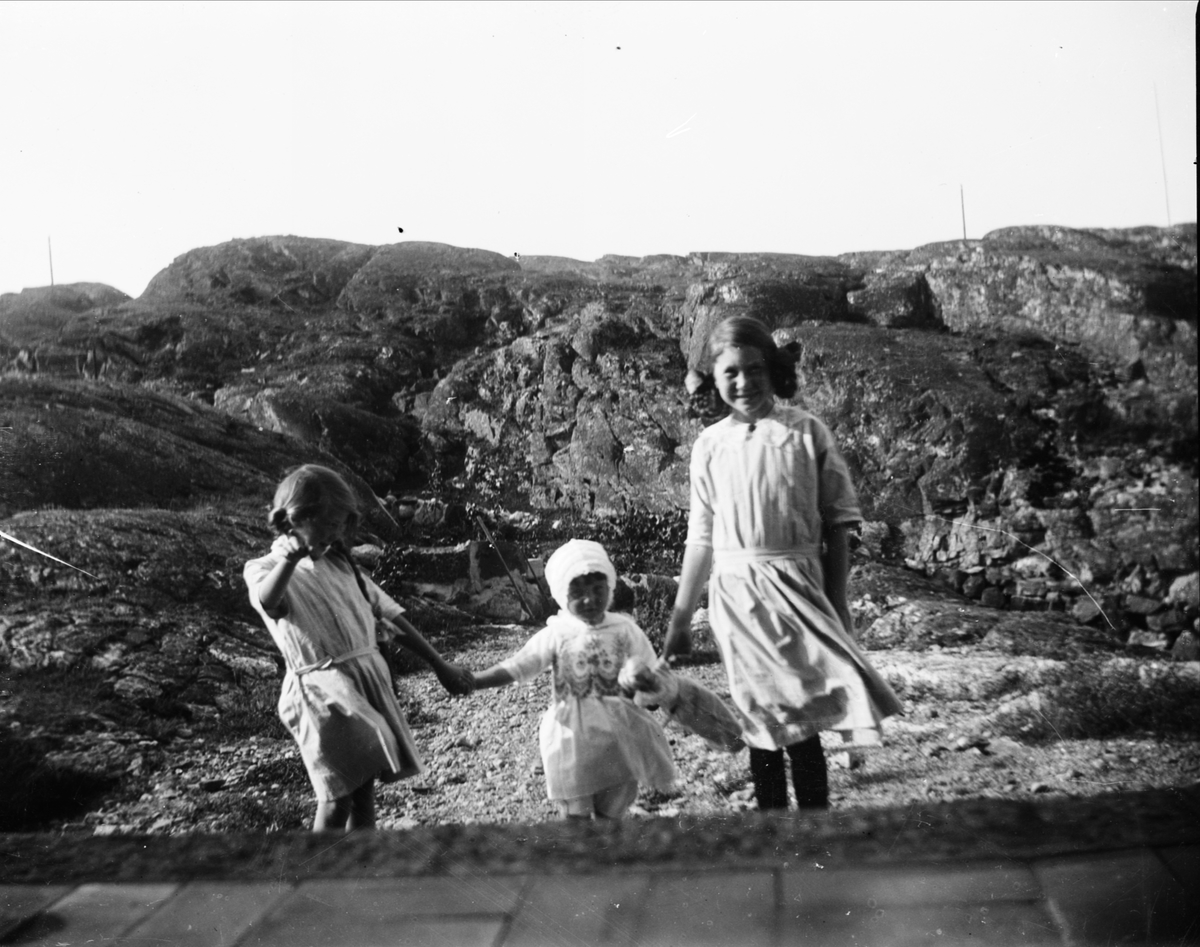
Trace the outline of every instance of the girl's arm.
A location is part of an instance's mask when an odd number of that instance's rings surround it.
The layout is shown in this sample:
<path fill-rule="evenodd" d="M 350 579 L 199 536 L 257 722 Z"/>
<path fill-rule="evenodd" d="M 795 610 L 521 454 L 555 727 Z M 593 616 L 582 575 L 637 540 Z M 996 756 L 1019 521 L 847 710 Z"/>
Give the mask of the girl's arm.
<path fill-rule="evenodd" d="M 499 665 L 495 665 L 483 671 L 472 675 L 475 688 L 489 688 L 503 686 L 514 683 L 515 679 L 511 673 Z"/>
<path fill-rule="evenodd" d="M 551 666 L 559 634 L 549 625 L 536 632 L 517 653 L 502 663 L 496 664 L 472 676 L 476 688 L 489 688 L 503 686 L 524 681 L 530 681 Z M 503 665 L 508 665 L 512 670 L 506 669 Z"/>
<path fill-rule="evenodd" d="M 398 644 L 427 661 L 433 669 L 439 681 L 448 692 L 455 695 L 469 694 L 475 687 L 469 671 L 445 660 L 433 645 L 428 642 L 414 626 L 401 616 L 397 615 L 388 620 L 397 628 L 394 639 Z"/>
<path fill-rule="evenodd" d="M 852 639 L 856 639 L 855 629 L 848 604 L 848 581 L 850 565 L 849 544 L 849 523 L 841 523 L 828 528 L 825 535 L 826 545 L 823 567 L 826 594 L 841 620 L 847 633 Z"/>
<path fill-rule="evenodd" d="M 683 654 L 691 651 L 691 621 L 712 566 L 712 548 L 706 545 L 688 544 L 685 548 L 678 591 L 663 645 L 663 658 L 666 659 L 677 653 Z"/>
<path fill-rule="evenodd" d="M 286 542 L 276 544 L 284 556 L 259 583 L 257 589 L 258 600 L 264 611 L 273 617 L 278 617 L 285 593 L 297 563 L 308 553 L 308 549 L 294 536 L 288 535 L 281 538 Z"/>

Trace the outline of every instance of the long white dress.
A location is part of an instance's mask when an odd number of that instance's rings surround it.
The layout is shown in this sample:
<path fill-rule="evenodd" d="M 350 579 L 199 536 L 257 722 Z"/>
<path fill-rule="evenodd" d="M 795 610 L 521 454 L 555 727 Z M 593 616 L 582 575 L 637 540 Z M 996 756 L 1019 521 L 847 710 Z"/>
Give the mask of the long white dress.
<path fill-rule="evenodd" d="M 387 782 L 423 773 L 422 763 L 392 687 L 391 674 L 376 642 L 375 609 L 383 618 L 398 618 L 405 610 L 366 576 L 362 576 L 371 600 L 365 598 L 349 565 L 338 556 L 299 560 L 280 605 L 283 614 L 272 617 L 263 608 L 256 592 L 260 582 L 284 556 L 279 538 L 268 555 L 245 563 L 244 574 L 253 607 L 259 612 L 285 660 L 287 668 L 278 705 L 279 715 L 296 741 L 318 800 L 329 801 L 346 796 L 374 777 Z"/>
<path fill-rule="evenodd" d="M 530 682 L 547 668 L 552 668 L 552 700 L 540 724 L 539 739 L 549 799 L 564 800 L 587 796 L 630 781 L 662 791 L 672 789 L 676 775 L 670 748 L 660 724 L 651 714 L 621 694 L 617 678 L 626 660 L 633 656 L 651 664 L 655 659 L 652 645 L 637 624 L 623 614 L 608 612 L 600 625 L 593 626 L 560 611 L 514 655 L 499 664 L 519 682 Z"/>
<path fill-rule="evenodd" d="M 880 741 L 882 719 L 902 712 L 902 705 L 847 632 L 825 592 L 821 556 L 822 528 L 862 520 L 850 475 L 827 427 L 802 408 L 777 403 L 768 415 L 751 425 L 728 417 L 704 430 L 694 444 L 690 465 L 691 502 L 687 543 L 712 547 L 713 569 L 709 582 L 709 618 L 727 670 L 732 702 L 749 746 L 771 750 L 797 743 L 825 730 L 841 731 L 861 745 Z"/>

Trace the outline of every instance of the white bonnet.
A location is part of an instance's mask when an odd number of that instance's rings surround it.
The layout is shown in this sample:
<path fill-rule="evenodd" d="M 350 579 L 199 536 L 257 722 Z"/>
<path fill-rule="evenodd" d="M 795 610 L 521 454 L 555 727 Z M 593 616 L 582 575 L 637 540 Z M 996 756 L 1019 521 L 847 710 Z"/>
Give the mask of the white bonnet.
<path fill-rule="evenodd" d="M 545 565 L 545 576 L 553 597 L 561 609 L 567 611 L 567 594 L 570 583 L 573 579 L 591 573 L 603 573 L 608 580 L 609 598 L 606 609 L 611 603 L 617 577 L 615 569 L 602 545 L 594 541 L 573 539 L 561 546 L 550 556 Z"/>

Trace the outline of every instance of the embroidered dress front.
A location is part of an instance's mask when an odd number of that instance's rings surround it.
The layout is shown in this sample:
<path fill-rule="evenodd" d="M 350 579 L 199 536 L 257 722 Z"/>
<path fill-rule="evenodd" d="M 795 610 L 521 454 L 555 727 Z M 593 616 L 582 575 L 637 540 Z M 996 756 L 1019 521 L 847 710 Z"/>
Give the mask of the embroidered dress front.
<path fill-rule="evenodd" d="M 654 651 L 643 631 L 629 618 L 609 611 L 600 625 L 592 626 L 564 612 L 555 615 L 515 655 L 499 664 L 519 682 L 528 682 L 548 668 L 552 668 L 552 700 L 540 724 L 539 740 L 549 799 L 564 800 L 590 795 L 631 780 L 663 792 L 672 789 L 676 774 L 669 746 L 661 726 L 650 713 L 621 695 L 617 677 L 625 661 L 632 656 L 653 663 Z"/>

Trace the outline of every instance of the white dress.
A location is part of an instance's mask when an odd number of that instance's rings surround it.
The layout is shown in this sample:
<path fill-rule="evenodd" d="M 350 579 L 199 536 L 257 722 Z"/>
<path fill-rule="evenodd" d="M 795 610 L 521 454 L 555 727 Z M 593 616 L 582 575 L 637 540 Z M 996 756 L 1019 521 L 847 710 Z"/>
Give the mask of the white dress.
<path fill-rule="evenodd" d="M 636 657 L 653 664 L 655 657 L 652 645 L 637 624 L 624 615 L 608 612 L 600 625 L 593 626 L 560 611 L 513 656 L 499 664 L 519 682 L 528 682 L 548 668 L 552 668 L 552 700 L 540 724 L 539 740 L 549 799 L 564 800 L 587 796 L 630 781 L 662 791 L 673 789 L 676 775 L 670 748 L 661 726 L 650 713 L 621 694 L 617 677 L 627 658 Z"/>
<path fill-rule="evenodd" d="M 278 538 L 269 555 L 245 563 L 244 574 L 253 607 L 260 613 L 287 666 L 278 706 L 280 717 L 297 742 L 317 798 L 325 802 L 346 796 L 374 777 L 387 782 L 416 775 L 424 769 L 393 689 L 390 671 L 377 647 L 374 608 L 385 618 L 399 617 L 405 610 L 365 575 L 363 580 L 372 601 L 366 600 L 349 565 L 335 554 L 315 561 L 307 557 L 299 561 L 286 589 L 279 616 L 273 618 L 263 610 L 257 594 L 258 585 L 283 557 Z"/>
<path fill-rule="evenodd" d="M 821 557 L 822 527 L 857 522 L 862 518 L 849 473 L 828 429 L 819 419 L 799 407 L 776 404 L 768 415 L 751 425 L 728 417 L 704 430 L 694 444 L 691 460 L 691 502 L 687 543 L 712 547 L 713 571 L 709 581 L 709 618 L 728 673 L 731 698 L 749 746 L 771 750 L 797 743 L 825 730 L 844 731 L 857 743 L 879 742 L 881 720 L 902 712 L 902 705 L 847 632 L 825 592 Z"/>

